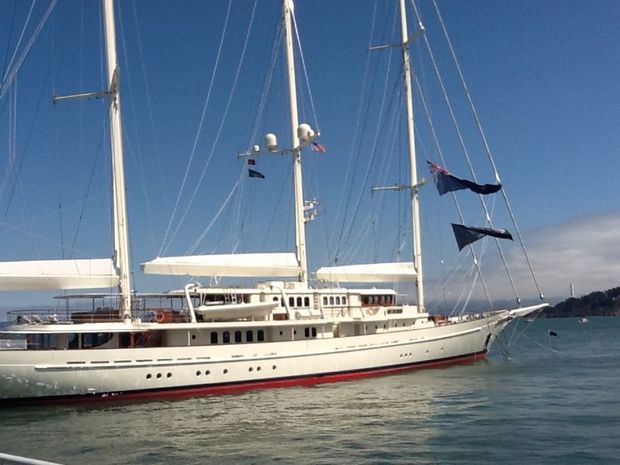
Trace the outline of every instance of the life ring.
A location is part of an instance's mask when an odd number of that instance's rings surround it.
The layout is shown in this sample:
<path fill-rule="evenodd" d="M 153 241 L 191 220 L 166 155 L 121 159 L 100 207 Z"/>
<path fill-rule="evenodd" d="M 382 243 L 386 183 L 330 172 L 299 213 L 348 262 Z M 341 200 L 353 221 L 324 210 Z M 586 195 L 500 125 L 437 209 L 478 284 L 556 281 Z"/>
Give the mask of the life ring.
<path fill-rule="evenodd" d="M 163 311 L 157 311 L 155 315 L 155 322 L 159 323 L 163 323 L 167 320 L 167 316 L 165 312 Z"/>
<path fill-rule="evenodd" d="M 366 311 L 367 315 L 372 316 L 373 316 L 378 312 L 379 308 L 380 307 L 370 307 L 366 309 Z"/>

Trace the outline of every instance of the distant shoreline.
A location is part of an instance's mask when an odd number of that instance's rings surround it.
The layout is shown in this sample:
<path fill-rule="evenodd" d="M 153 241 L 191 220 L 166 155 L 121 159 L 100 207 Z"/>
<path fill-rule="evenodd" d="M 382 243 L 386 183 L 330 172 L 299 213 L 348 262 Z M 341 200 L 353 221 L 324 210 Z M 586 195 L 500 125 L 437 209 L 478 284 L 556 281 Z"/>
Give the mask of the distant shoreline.
<path fill-rule="evenodd" d="M 577 318 L 603 316 L 620 316 L 620 287 L 616 287 L 605 291 L 597 291 L 578 298 L 572 297 L 542 311 L 540 316 L 546 318 Z"/>

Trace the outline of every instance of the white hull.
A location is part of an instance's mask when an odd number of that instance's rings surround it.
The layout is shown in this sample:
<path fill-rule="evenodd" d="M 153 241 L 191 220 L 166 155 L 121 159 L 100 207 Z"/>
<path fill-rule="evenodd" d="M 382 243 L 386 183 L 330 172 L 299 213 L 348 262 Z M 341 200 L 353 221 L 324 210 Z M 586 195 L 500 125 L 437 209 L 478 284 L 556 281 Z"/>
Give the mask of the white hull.
<path fill-rule="evenodd" d="M 232 345 L 48 351 L 14 350 L 0 351 L 0 402 L 5 404 L 42 401 L 92 400 L 96 397 L 107 399 L 127 397 L 155 397 L 201 391 L 205 393 L 244 388 L 275 386 L 339 380 L 419 367 L 473 361 L 483 357 L 493 339 L 512 318 L 510 312 L 502 311 L 481 319 L 421 329 L 394 330 L 378 334 L 291 341 Z"/>

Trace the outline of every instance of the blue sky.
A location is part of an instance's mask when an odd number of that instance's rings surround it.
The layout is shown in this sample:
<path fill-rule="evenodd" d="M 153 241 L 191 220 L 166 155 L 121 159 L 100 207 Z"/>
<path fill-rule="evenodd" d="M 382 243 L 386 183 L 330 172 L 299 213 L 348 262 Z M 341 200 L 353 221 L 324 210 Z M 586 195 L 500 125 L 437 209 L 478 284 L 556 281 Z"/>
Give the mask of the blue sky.
<path fill-rule="evenodd" d="M 251 0 L 234 0 L 220 57 L 216 59 L 229 1 L 123 1 L 117 8 L 132 259 L 138 291 L 155 291 L 183 285 L 184 279 L 141 277 L 138 264 L 158 255 L 292 250 L 294 243 L 290 204 L 290 163 L 281 157 L 259 157 L 256 168 L 268 178 L 258 181 L 239 176 L 245 169 L 235 155 L 274 131 L 284 147 L 289 139 L 281 52 L 277 59 L 269 86 L 264 86 L 277 36 L 280 1 L 261 1 L 256 8 L 243 62 L 241 57 L 254 6 Z M 544 293 L 553 298 L 566 296 L 571 281 L 579 293 L 616 286 L 620 275 L 620 198 L 618 194 L 620 90 L 617 84 L 620 4 L 613 1 L 437 1 Z M 110 256 L 109 185 L 105 107 L 101 101 L 75 101 L 52 105 L 50 96 L 102 88 L 101 46 L 98 2 L 59 1 L 0 102 L 0 260 Z M 307 227 L 310 266 L 370 260 L 408 260 L 406 195 L 393 193 L 370 196 L 368 186 L 404 180 L 403 137 L 389 135 L 389 126 L 399 127 L 396 110 L 400 109 L 398 71 L 383 72 L 398 60 L 397 51 L 367 53 L 368 43 L 395 42 L 392 1 L 297 1 L 296 12 L 312 99 L 306 90 L 300 91 L 301 119 L 315 125 L 312 103 L 328 154 L 304 154 L 305 198 L 320 198 L 320 216 Z M 445 273 L 470 269 L 452 241 L 449 223 L 457 220 L 450 198 L 440 198 L 430 184 L 422 192 L 423 244 L 430 300 L 441 300 Z M 430 0 L 418 2 L 429 40 L 450 90 L 481 181 L 494 181 L 464 101 Z M 412 46 L 415 72 L 430 106 L 451 172 L 468 177 L 421 39 Z M 30 2 L 8 1 L 0 4 L 0 63 L 3 73 L 15 50 L 31 6 Z M 492 244 L 486 245 L 485 275 L 497 298 L 512 298 Z M 515 261 L 512 270 L 523 298 L 536 296 L 516 243 L 506 243 L 505 253 Z M 416 119 L 420 176 L 428 176 L 423 160 L 436 157 L 424 114 Z M 49 4 L 36 2 L 15 57 L 19 57 Z M 0 307 L 39 301 L 40 294 L 0 295 Z M 482 218 L 474 201 L 461 192 L 468 223 L 480 224 Z M 496 206 L 493 224 L 511 229 L 506 213 Z M 385 88 L 384 114 L 388 135 L 380 134 L 381 92 Z M 376 157 L 365 186 L 362 182 L 369 157 Z M 268 89 L 263 114 L 256 116 L 263 89 Z M 302 90 L 307 85 L 300 67 L 297 81 Z M 363 93 L 367 59 L 371 66 Z M 376 16 L 373 39 L 370 35 L 373 12 Z M 221 215 L 216 214 L 229 195 L 230 199 Z M 416 112 L 422 109 L 416 94 Z"/>

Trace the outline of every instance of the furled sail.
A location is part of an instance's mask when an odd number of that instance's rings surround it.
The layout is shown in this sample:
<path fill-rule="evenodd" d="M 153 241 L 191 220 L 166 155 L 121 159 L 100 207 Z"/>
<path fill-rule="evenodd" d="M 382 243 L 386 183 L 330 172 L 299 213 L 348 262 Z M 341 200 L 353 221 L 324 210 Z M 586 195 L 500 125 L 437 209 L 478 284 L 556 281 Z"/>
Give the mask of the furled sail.
<path fill-rule="evenodd" d="M 74 259 L 0 262 L 0 290 L 6 291 L 29 290 L 72 289 L 88 289 L 116 287 L 119 282 L 118 274 L 111 259 Z"/>
<path fill-rule="evenodd" d="M 440 195 L 450 192 L 463 189 L 468 189 L 478 194 L 486 195 L 498 192 L 502 188 L 501 184 L 478 184 L 469 180 L 459 178 L 451 174 L 447 169 L 427 160 L 427 163 L 436 183 L 436 185 Z"/>
<path fill-rule="evenodd" d="M 327 267 L 323 267 L 317 270 L 315 274 L 316 278 L 332 282 L 355 282 L 359 283 L 372 282 L 396 282 L 413 280 L 416 276 L 416 272 L 412 262 L 398 262 L 394 263 L 386 263 L 364 264 L 341 266 Z"/>
<path fill-rule="evenodd" d="M 485 236 L 489 236 L 513 240 L 512 236 L 506 229 L 494 229 L 490 228 L 466 226 L 452 223 L 452 226 L 459 250 L 461 250 L 466 246 L 480 239 Z"/>
<path fill-rule="evenodd" d="M 159 257 L 153 260 L 141 264 L 142 271 L 147 274 L 180 275 L 189 276 L 245 277 L 297 277 L 301 271 L 294 253 L 249 253 L 241 254 L 201 255 L 178 257 Z"/>

